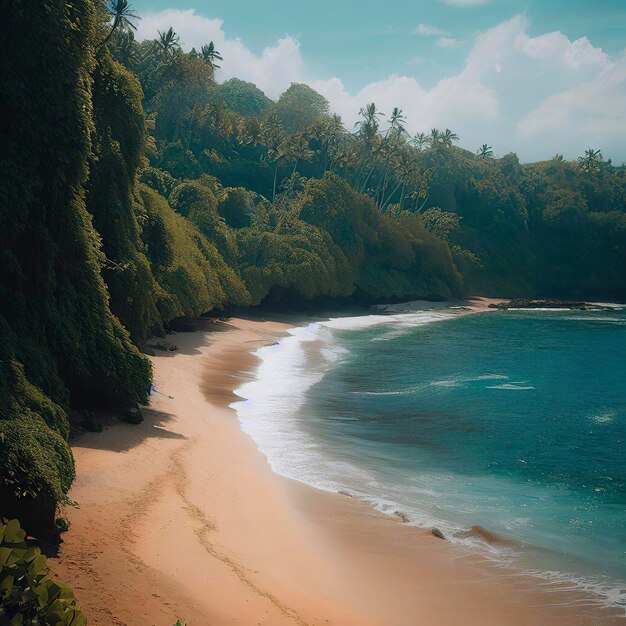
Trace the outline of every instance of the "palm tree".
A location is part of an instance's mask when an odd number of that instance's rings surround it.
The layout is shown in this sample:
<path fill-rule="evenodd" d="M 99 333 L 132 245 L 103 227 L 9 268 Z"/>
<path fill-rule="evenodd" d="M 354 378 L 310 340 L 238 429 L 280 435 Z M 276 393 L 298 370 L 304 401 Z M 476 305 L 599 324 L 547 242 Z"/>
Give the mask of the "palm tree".
<path fill-rule="evenodd" d="M 402 143 L 398 134 L 394 132 L 391 136 L 386 136 L 382 139 L 378 136 L 375 142 L 373 152 L 375 159 L 382 170 L 378 177 L 378 183 L 373 195 L 374 199 L 377 204 L 382 204 L 387 187 L 392 177 L 394 164 L 397 160 L 399 151 L 402 147 Z M 376 162 L 372 172 L 376 167 Z"/>
<path fill-rule="evenodd" d="M 203 45 L 201 49 L 201 56 L 209 65 L 213 70 L 221 68 L 215 61 L 223 61 L 223 58 L 219 52 L 215 48 L 213 41 L 209 41 L 211 42 L 207 45 Z"/>
<path fill-rule="evenodd" d="M 442 133 L 437 128 L 432 128 L 430 134 L 428 137 L 428 141 L 431 148 L 436 149 L 440 148 L 441 144 L 441 137 Z"/>
<path fill-rule="evenodd" d="M 180 45 L 180 39 L 171 26 L 165 33 L 157 30 L 159 37 L 154 43 L 154 49 L 160 58 L 159 64 L 158 68 L 163 78 L 170 80 L 176 80 L 180 77 L 182 53 Z"/>
<path fill-rule="evenodd" d="M 304 190 L 304 186 L 307 180 L 308 179 L 302 177 L 299 173 L 293 172 L 290 177 L 283 180 L 280 187 L 283 195 L 289 199 L 293 199 L 301 195 Z"/>
<path fill-rule="evenodd" d="M 329 167 L 331 159 L 330 155 L 339 144 L 344 140 L 346 133 L 341 117 L 337 114 L 333 114 L 329 117 L 320 118 L 310 126 L 310 138 L 314 140 L 319 147 L 319 172 L 321 176 Z"/>
<path fill-rule="evenodd" d="M 477 151 L 477 155 L 482 158 L 492 158 L 494 155 L 492 147 L 486 144 L 483 144 Z"/>
<path fill-rule="evenodd" d="M 447 127 L 444 132 L 440 134 L 440 141 L 442 146 L 446 148 L 451 148 L 454 142 L 459 142 L 459 137 L 449 129 Z"/>
<path fill-rule="evenodd" d="M 375 103 L 372 102 L 361 108 L 358 114 L 365 119 L 362 121 L 358 121 L 354 126 L 359 126 L 364 123 L 371 123 L 373 122 L 378 123 L 379 117 L 385 115 L 378 111 L 376 107 Z"/>
<path fill-rule="evenodd" d="M 113 58 L 128 68 L 134 70 L 140 65 L 141 59 L 138 44 L 135 42 L 133 32 L 129 30 L 124 30 L 120 29 L 116 33 L 111 43 L 110 50 Z"/>
<path fill-rule="evenodd" d="M 262 134 L 262 126 L 260 120 L 255 116 L 253 117 L 240 117 L 237 126 L 238 142 L 244 145 L 251 145 L 255 146 L 260 143 Z"/>
<path fill-rule="evenodd" d="M 397 184 L 380 207 L 381 212 L 384 212 L 393 197 L 399 188 L 402 187 L 400 197 L 399 206 L 401 210 L 404 201 L 406 184 L 417 175 L 416 154 L 405 146 L 400 151 L 393 153 L 393 158 L 394 172 L 397 178 Z"/>
<path fill-rule="evenodd" d="M 406 132 L 405 126 L 406 122 L 406 117 L 403 115 L 402 110 L 395 106 L 389 118 L 390 120 L 390 127 L 388 131 L 389 132 L 401 135 Z"/>
<path fill-rule="evenodd" d="M 297 167 L 300 160 L 309 161 L 313 158 L 314 152 L 310 147 L 308 139 L 303 134 L 299 133 L 292 136 L 288 146 L 288 153 L 290 158 L 294 160 L 294 167 L 292 172 L 292 176 L 296 173 Z"/>
<path fill-rule="evenodd" d="M 363 119 L 356 122 L 355 125 L 358 129 L 359 134 L 364 140 L 366 144 L 369 144 L 377 133 L 379 128 L 379 117 L 385 115 L 377 110 L 375 103 L 370 103 L 360 109 L 359 114 Z"/>
<path fill-rule="evenodd" d="M 424 147 L 428 145 L 430 140 L 428 136 L 425 133 L 421 132 L 415 135 L 410 141 L 410 144 L 417 148 L 421 151 Z"/>
<path fill-rule="evenodd" d="M 105 45 L 110 39 L 115 31 L 119 28 L 122 30 L 136 30 L 136 26 L 133 21 L 140 19 L 140 18 L 131 8 L 128 0 L 109 0 L 107 7 L 107 11 L 113 19 L 113 22 L 111 28 L 106 38 L 101 42 L 100 46 Z"/>
<path fill-rule="evenodd" d="M 337 114 L 332 114 L 328 121 L 328 126 L 329 136 L 333 142 L 338 138 L 344 135 L 346 131 L 343 124 L 342 118 Z"/>
<path fill-rule="evenodd" d="M 589 148 L 585 151 L 584 155 L 578 158 L 579 165 L 583 171 L 593 173 L 598 172 L 603 161 L 603 157 L 600 150 L 594 150 L 593 148 Z"/>
<path fill-rule="evenodd" d="M 261 124 L 261 141 L 267 147 L 267 152 L 264 156 L 265 160 L 275 163 L 274 164 L 273 191 L 272 202 L 274 202 L 276 197 L 277 169 L 280 161 L 288 156 L 288 136 L 280 124 L 279 119 L 275 116 L 271 116 Z"/>
<path fill-rule="evenodd" d="M 358 167 L 360 160 L 358 154 L 353 145 L 346 145 L 344 146 L 332 148 L 330 154 L 330 166 L 331 172 L 336 164 L 339 169 L 344 171 L 344 178 L 348 178 L 349 171 Z"/>
<path fill-rule="evenodd" d="M 159 37 L 156 41 L 156 49 L 165 56 L 172 56 L 180 51 L 180 37 L 175 32 L 171 26 L 165 33 L 157 30 Z"/>
<path fill-rule="evenodd" d="M 158 69 L 162 77 L 167 80 L 172 80 L 177 82 L 183 75 L 183 70 L 181 62 L 183 55 L 180 49 L 177 49 L 163 58 L 159 63 Z"/>

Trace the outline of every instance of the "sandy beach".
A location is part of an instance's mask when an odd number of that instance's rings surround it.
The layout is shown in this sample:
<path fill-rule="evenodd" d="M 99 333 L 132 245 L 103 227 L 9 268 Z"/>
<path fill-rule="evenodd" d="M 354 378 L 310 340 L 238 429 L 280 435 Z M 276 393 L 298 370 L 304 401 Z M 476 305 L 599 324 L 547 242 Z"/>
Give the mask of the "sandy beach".
<path fill-rule="evenodd" d="M 582 625 L 624 623 L 616 614 L 600 610 L 582 596 L 493 565 L 395 517 L 384 515 L 349 497 L 323 492 L 274 474 L 252 440 L 240 430 L 235 413 L 228 406 L 235 398 L 233 390 L 254 371 L 256 359 L 250 351 L 276 341 L 291 325 L 290 321 L 231 319 L 208 332 L 179 333 L 172 338 L 179 350 L 151 357 L 157 391 L 139 426 L 120 423 L 98 434 L 86 433 L 73 443 L 78 476 L 69 496 L 80 504 L 65 511 L 71 523 L 57 558 L 49 560 L 56 576 L 73 588 L 92 625 L 172 626 L 177 619 L 192 626 L 252 625 L 427 626 Z"/>

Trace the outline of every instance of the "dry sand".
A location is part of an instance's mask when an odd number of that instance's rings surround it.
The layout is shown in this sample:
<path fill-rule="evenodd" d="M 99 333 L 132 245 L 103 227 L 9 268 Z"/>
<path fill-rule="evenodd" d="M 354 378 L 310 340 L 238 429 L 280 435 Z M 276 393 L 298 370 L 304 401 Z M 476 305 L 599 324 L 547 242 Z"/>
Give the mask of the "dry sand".
<path fill-rule="evenodd" d="M 58 558 L 50 561 L 56 576 L 73 587 L 92 625 L 172 626 L 177 618 L 193 626 L 251 625 L 469 626 L 610 624 L 623 622 L 568 591 L 540 585 L 537 580 L 498 568 L 396 518 L 377 513 L 364 504 L 342 495 L 322 492 L 274 474 L 252 440 L 240 430 L 234 412 L 227 406 L 234 398 L 232 391 L 255 366 L 254 348 L 277 340 L 290 326 L 285 322 L 233 319 L 210 332 L 182 333 L 174 338 L 180 350 L 152 358 L 157 389 L 142 425 L 119 424 L 99 434 L 85 434 L 73 446 L 78 476 L 70 495 L 81 507 L 66 511 L 71 523 Z"/>

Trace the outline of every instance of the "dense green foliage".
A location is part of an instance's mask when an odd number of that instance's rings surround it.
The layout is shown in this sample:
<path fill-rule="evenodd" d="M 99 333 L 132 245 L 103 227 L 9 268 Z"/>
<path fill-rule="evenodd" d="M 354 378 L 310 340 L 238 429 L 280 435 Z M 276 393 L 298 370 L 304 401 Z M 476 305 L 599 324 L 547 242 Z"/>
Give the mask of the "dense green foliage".
<path fill-rule="evenodd" d="M 258 115 L 263 113 L 273 102 L 257 87 L 254 84 L 234 78 L 222 83 L 219 87 L 219 94 L 225 107 L 241 115 Z"/>
<path fill-rule="evenodd" d="M 557 155 L 552 161 L 523 165 L 513 153 L 497 159 L 486 143 L 473 153 L 455 146 L 459 138 L 448 129 L 408 135 L 404 115 L 396 108 L 385 116 L 372 103 L 362 108 L 354 133 L 347 130 L 337 116 L 329 114 L 327 101 L 306 85 L 294 84 L 273 104 L 254 86 L 234 79 L 218 86 L 205 82 L 190 104 L 189 86 L 202 71 L 189 65 L 189 56 L 178 49 L 174 71 L 168 74 L 154 70 L 157 65 L 144 42 L 134 47 L 144 50 L 143 61 L 134 68 L 146 92 L 144 108 L 157 110 L 167 92 L 170 132 L 155 134 L 158 149 L 150 158 L 152 166 L 149 183 L 163 194 L 162 178 L 197 179 L 206 174 L 218 178 L 225 187 L 237 187 L 262 196 L 274 205 L 269 219 L 267 206 L 243 193 L 220 202 L 220 213 L 229 227 L 246 231 L 237 233 L 241 271 L 254 302 L 271 291 L 292 288 L 294 267 L 275 267 L 290 256 L 271 246 L 291 244 L 301 270 L 308 273 L 311 267 L 301 259 L 304 251 L 321 254 L 293 221 L 301 196 L 328 172 L 334 172 L 358 192 L 370 197 L 380 216 L 376 226 L 386 236 L 410 240 L 419 267 L 407 273 L 404 244 L 394 244 L 396 268 L 379 276 L 369 247 L 359 281 L 352 272 L 353 289 L 339 288 L 346 276 L 325 281 L 321 272 L 314 288 L 303 280 L 302 296 L 356 293 L 371 300 L 412 295 L 448 296 L 463 290 L 495 295 L 549 295 L 623 298 L 625 289 L 624 217 L 626 169 L 604 161 L 599 151 L 590 149 L 576 162 L 567 162 Z M 319 259 L 330 269 L 334 255 L 324 253 Z M 329 233 L 340 224 L 324 223 L 321 227 Z M 255 237 L 258 233 L 253 250 L 244 250 Z M 351 199 L 356 214 L 360 200 Z"/>
<path fill-rule="evenodd" d="M 95 65 L 92 43 L 98 31 L 93 2 L 82 0 L 68 4 L 59 0 L 45 1 L 45 11 L 15 0 L 10 7 L 5 41 L 10 52 L 2 85 L 2 103 L 9 115 L 0 156 L 0 238 L 0 344 L 0 483 L 27 499 L 40 492 L 59 500 L 68 489 L 73 475 L 73 463 L 65 439 L 69 431 L 65 415 L 71 399 L 74 404 L 88 403 L 104 395 L 128 401 L 146 401 L 150 380 L 150 366 L 133 345 L 126 330 L 108 307 L 109 296 L 102 275 L 104 258 L 84 200 L 94 122 L 92 111 L 91 81 Z"/>
<path fill-rule="evenodd" d="M 275 116 L 286 131 L 292 133 L 305 130 L 318 119 L 328 114 L 329 104 L 327 100 L 307 85 L 299 83 L 293 83 L 269 109 L 270 114 Z"/>
<path fill-rule="evenodd" d="M 541 163 L 521 164 L 513 153 L 496 159 L 487 143 L 473 153 L 456 147 L 457 136 L 448 129 L 408 135 L 403 114 L 396 108 L 384 117 L 373 103 L 362 108 L 356 128 L 348 130 L 323 97 L 304 84 L 294 84 L 274 103 L 253 85 L 233 78 L 218 86 L 213 76 L 219 61 L 227 64 L 210 41 L 198 51 L 182 52 L 177 34 L 170 28 L 155 41 L 135 42 L 133 35 L 134 14 L 126 2 L 43 0 L 39 3 L 9 0 L 1 99 L 4 142 L 0 162 L 0 488 L 28 503 L 55 503 L 65 498 L 75 472 L 67 441 L 69 409 L 109 403 L 146 402 L 151 365 L 139 352 L 151 334 L 162 334 L 173 319 L 249 304 L 296 305 L 319 298 L 352 298 L 365 302 L 423 297 L 447 298 L 468 293 L 626 298 L 626 168 L 606 162 L 591 148 L 576 162 L 557 157 Z"/>
<path fill-rule="evenodd" d="M 0 623 L 10 626 L 24 626 L 38 624 L 48 626 L 85 626 L 87 622 L 71 591 L 66 587 L 58 583 L 50 576 L 46 564 L 46 558 L 37 547 L 30 547 L 25 541 L 26 534 L 15 518 L 6 522 L 0 523 Z"/>

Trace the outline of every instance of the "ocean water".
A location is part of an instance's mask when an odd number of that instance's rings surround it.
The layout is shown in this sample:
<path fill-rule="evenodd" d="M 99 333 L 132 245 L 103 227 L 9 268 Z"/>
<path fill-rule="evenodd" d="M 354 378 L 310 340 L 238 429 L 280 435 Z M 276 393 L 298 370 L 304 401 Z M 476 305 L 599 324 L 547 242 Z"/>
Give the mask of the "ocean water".
<path fill-rule="evenodd" d="M 626 309 L 616 308 L 605 312 L 513 311 L 461 315 L 450 310 L 331 319 L 295 329 L 277 344 L 259 349 L 260 364 L 253 379 L 236 391 L 244 399 L 234 404 L 241 423 L 277 472 L 326 490 L 347 492 L 388 513 L 401 515 L 415 525 L 439 527 L 451 541 L 548 580 L 571 581 L 593 593 L 598 603 L 626 606 Z M 477 525 L 507 540 L 492 543 L 471 529 Z"/>

